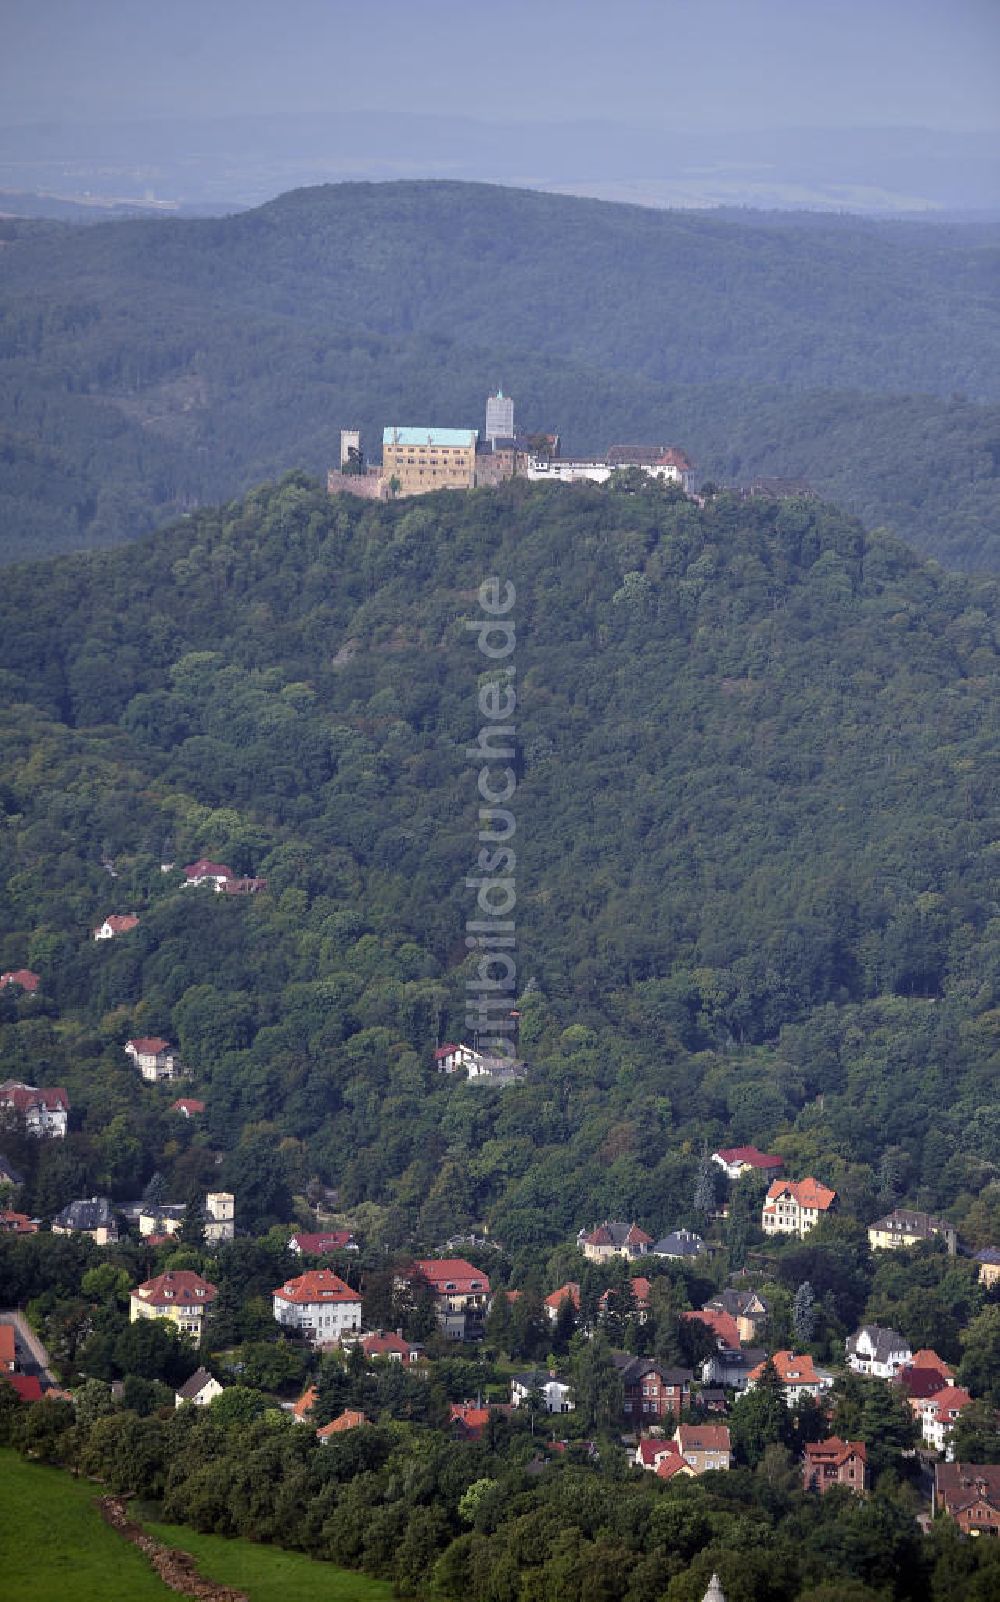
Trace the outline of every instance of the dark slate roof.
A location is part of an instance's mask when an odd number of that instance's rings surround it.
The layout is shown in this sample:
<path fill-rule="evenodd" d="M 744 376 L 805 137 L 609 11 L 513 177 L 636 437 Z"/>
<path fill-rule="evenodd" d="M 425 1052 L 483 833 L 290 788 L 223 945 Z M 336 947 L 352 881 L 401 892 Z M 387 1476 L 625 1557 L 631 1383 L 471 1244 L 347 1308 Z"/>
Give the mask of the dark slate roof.
<path fill-rule="evenodd" d="M 553 1382 L 562 1385 L 569 1385 L 569 1381 L 558 1374 L 554 1375 L 545 1370 L 539 1370 L 516 1374 L 511 1377 L 512 1382 L 528 1390 L 541 1389 Z"/>
<path fill-rule="evenodd" d="M 176 1395 L 186 1401 L 193 1401 L 207 1383 L 212 1382 L 213 1376 L 205 1368 L 199 1367 L 181 1387 L 177 1390 Z"/>
<path fill-rule="evenodd" d="M 861 1336 L 867 1332 L 873 1348 L 872 1361 L 886 1362 L 892 1354 L 911 1350 L 910 1343 L 894 1329 L 872 1325 L 863 1325 L 845 1341 L 848 1355 L 856 1354 Z"/>
<path fill-rule="evenodd" d="M 95 1197 L 87 1199 L 79 1199 L 72 1202 L 53 1218 L 53 1224 L 60 1228 L 81 1231 L 91 1231 L 100 1228 L 108 1228 L 114 1224 L 114 1212 L 110 1199 L 103 1197 Z"/>
<path fill-rule="evenodd" d="M 4 1181 L 14 1185 L 23 1185 L 23 1176 L 9 1161 L 6 1157 L 0 1154 L 0 1181 Z"/>
<path fill-rule="evenodd" d="M 673 1232 L 655 1243 L 651 1250 L 654 1255 L 682 1258 L 702 1256 L 706 1251 L 706 1245 L 701 1237 L 684 1228 Z"/>

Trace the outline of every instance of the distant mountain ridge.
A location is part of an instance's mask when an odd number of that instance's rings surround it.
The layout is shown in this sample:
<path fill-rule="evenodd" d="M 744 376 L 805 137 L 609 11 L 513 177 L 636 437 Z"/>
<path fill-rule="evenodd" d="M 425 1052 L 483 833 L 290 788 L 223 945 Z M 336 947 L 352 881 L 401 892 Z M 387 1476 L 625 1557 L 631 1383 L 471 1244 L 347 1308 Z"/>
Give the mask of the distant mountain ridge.
<path fill-rule="evenodd" d="M 422 182 L 342 185 L 291 193 L 255 210 L 224 219 L 119 221 L 89 228 L 7 221 L 0 261 L 0 446 L 3 453 L 2 546 L 8 557 L 124 540 L 174 512 L 235 492 L 292 464 L 320 471 L 331 462 L 340 425 L 361 425 L 370 443 L 390 420 L 479 425 L 486 391 L 498 381 L 514 394 L 525 425 L 558 429 L 569 449 L 602 450 L 615 439 L 668 438 L 687 447 L 708 475 L 760 470 L 815 473 L 818 488 L 834 493 L 951 563 L 994 564 L 1000 493 L 991 441 L 1000 438 L 1000 308 L 995 291 L 1000 250 L 994 228 L 758 214 L 667 213 L 482 185 Z M 914 462 L 923 462 L 928 430 L 941 445 L 927 494 L 913 496 Z M 824 453 L 805 420 L 819 415 L 830 448 Z"/>

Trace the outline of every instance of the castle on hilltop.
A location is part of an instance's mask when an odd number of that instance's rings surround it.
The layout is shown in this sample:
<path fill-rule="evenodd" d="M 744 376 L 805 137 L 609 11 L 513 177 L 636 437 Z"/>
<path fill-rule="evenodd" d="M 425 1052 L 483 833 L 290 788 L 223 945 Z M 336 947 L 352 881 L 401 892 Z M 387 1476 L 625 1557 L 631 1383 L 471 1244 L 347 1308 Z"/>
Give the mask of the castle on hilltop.
<path fill-rule="evenodd" d="M 604 483 L 618 470 L 633 468 L 659 481 L 676 483 L 688 494 L 693 487 L 693 467 L 684 451 L 668 445 L 613 445 L 599 460 L 562 458 L 558 433 L 518 434 L 514 428 L 514 400 L 499 390 L 486 399 L 486 425 L 481 438 L 478 430 L 462 427 L 388 426 L 383 429 L 381 464 L 365 463 L 359 429 L 341 430 L 340 465 L 328 473 L 327 492 L 377 500 L 402 499 L 443 489 L 469 490 L 519 477 L 532 481 L 570 483 Z"/>

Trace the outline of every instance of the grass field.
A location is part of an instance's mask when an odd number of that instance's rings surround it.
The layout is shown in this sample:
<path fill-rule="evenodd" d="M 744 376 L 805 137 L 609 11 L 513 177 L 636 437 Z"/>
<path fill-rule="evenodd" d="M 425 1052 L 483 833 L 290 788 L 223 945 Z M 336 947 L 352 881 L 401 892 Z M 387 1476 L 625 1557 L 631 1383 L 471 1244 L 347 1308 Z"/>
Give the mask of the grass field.
<path fill-rule="evenodd" d="M 0 1594 L 5 1602 L 165 1602 L 178 1597 L 161 1583 L 140 1553 L 103 1523 L 95 1503 L 100 1490 L 90 1482 L 78 1481 L 65 1472 L 28 1463 L 12 1450 L 0 1450 Z"/>
<path fill-rule="evenodd" d="M 67 1472 L 30 1463 L 11 1450 L 0 1449 L 0 1597 L 3 1602 L 164 1602 L 179 1595 L 162 1584 L 145 1559 L 128 1541 L 104 1524 L 95 1505 L 101 1490 L 91 1482 L 74 1480 Z M 185 1528 L 142 1521 L 153 1536 L 194 1556 L 202 1574 L 246 1591 L 252 1602 L 392 1602 L 391 1586 L 294 1554 L 244 1541 L 199 1535 Z"/>
<path fill-rule="evenodd" d="M 241 1540 L 198 1534 L 182 1526 L 163 1525 L 143 1520 L 144 1529 L 164 1543 L 193 1554 L 202 1575 L 246 1591 L 253 1602 L 391 1602 L 393 1591 L 389 1584 L 335 1568 L 298 1554 Z"/>

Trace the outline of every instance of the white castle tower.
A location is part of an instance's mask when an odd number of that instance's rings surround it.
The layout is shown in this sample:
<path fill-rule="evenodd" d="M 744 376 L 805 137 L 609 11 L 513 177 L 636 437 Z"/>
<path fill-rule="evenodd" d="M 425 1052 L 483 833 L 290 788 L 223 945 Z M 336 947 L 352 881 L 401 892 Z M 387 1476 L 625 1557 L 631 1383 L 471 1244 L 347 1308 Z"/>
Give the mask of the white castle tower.
<path fill-rule="evenodd" d="M 488 396 L 486 404 L 486 418 L 485 437 L 487 442 L 491 447 L 496 438 L 512 438 L 514 434 L 514 405 L 512 397 L 503 395 L 502 388 L 498 388 L 497 394 Z"/>

